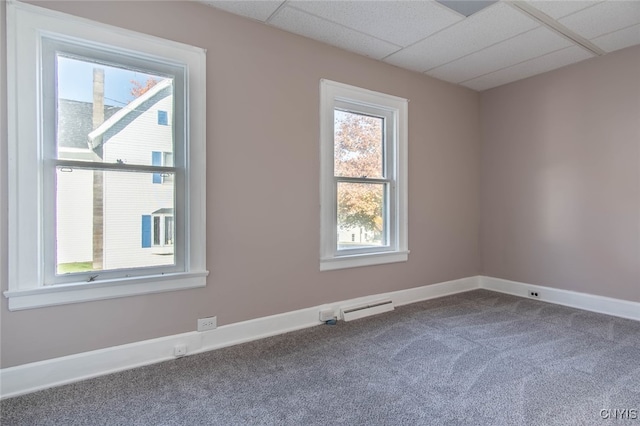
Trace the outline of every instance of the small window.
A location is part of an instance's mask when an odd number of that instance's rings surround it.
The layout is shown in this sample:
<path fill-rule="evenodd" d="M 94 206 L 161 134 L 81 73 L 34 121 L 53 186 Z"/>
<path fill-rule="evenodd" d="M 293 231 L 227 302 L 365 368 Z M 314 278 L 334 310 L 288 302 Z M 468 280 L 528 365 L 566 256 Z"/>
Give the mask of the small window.
<path fill-rule="evenodd" d="M 172 208 L 163 208 L 155 211 L 148 217 L 151 217 L 153 221 L 153 229 L 147 231 L 151 234 L 147 237 L 143 237 L 143 240 L 151 240 L 152 238 L 153 243 L 146 246 L 153 249 L 148 253 L 166 255 L 170 255 L 174 253 L 174 236 L 175 232 Z"/>
<path fill-rule="evenodd" d="M 407 236 L 406 187 L 407 165 L 406 151 L 407 141 L 407 100 L 334 82 L 323 80 L 321 86 L 321 270 L 326 270 L 403 261 L 408 259 Z"/>
<path fill-rule="evenodd" d="M 152 165 L 154 166 L 173 167 L 173 152 L 160 152 L 154 151 L 151 153 L 152 157 Z M 173 182 L 173 173 L 169 172 L 165 172 L 161 173 L 152 173 L 152 183 L 157 184 L 165 183 L 169 183 Z"/>
<path fill-rule="evenodd" d="M 162 125 L 167 126 L 168 124 L 168 115 L 167 111 L 159 110 L 158 109 L 157 115 L 158 121 L 158 125 Z"/>
<path fill-rule="evenodd" d="M 206 285 L 204 196 L 205 192 L 205 57 L 202 49 L 96 23 L 18 2 L 9 2 L 8 7 L 8 30 L 13 41 L 8 47 L 9 152 L 17 160 L 9 176 L 9 226 L 15 230 L 10 237 L 9 306 L 12 310 L 202 286 Z"/>

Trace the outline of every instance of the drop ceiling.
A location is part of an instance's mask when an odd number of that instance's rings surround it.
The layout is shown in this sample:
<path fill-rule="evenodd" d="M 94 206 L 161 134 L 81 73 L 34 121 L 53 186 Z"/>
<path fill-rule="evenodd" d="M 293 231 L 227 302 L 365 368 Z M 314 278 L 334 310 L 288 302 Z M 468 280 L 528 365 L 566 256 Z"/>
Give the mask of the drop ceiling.
<path fill-rule="evenodd" d="M 595 1 L 568 0 L 542 1 L 538 0 L 485 2 L 487 7 L 467 17 L 434 0 L 388 1 L 381 0 L 323 1 L 302 1 L 198 0 L 213 7 L 250 18 L 278 28 L 332 45 L 391 64 L 480 91 L 495 87 L 627 47 L 640 44 L 640 0 L 617 0 Z"/>

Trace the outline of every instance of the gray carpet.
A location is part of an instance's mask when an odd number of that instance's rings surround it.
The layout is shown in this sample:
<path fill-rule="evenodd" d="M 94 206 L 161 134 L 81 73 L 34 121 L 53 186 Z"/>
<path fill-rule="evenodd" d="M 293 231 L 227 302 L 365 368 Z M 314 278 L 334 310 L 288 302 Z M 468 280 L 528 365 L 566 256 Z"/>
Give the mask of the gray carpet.
<path fill-rule="evenodd" d="M 608 409 L 612 418 L 620 409 L 640 410 L 640 322 L 612 317 L 482 290 L 475 291 L 400 307 L 393 312 L 334 326 L 323 326 L 149 366 L 5 400 L 0 403 L 2 425 L 331 425 L 551 425 L 640 424 L 640 420 L 601 419 L 601 409 Z"/>

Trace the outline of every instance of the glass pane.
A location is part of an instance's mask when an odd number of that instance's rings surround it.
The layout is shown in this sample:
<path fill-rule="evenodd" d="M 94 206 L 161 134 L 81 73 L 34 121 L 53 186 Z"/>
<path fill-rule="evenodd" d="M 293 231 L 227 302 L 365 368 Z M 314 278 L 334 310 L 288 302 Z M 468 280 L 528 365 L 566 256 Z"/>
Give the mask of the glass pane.
<path fill-rule="evenodd" d="M 165 216 L 165 224 L 164 231 L 165 237 L 164 244 L 167 245 L 173 245 L 174 241 L 174 232 L 173 217 L 171 216 Z"/>
<path fill-rule="evenodd" d="M 337 222 L 338 226 L 338 250 L 347 249 L 362 248 L 386 245 L 385 237 L 386 233 L 385 215 L 386 193 L 385 188 L 386 184 L 338 182 L 337 194 L 338 200 Z"/>
<path fill-rule="evenodd" d="M 153 216 L 153 223 L 154 221 L 153 231 L 152 236 L 153 234 L 153 245 L 155 246 L 160 245 L 160 237 L 161 233 L 160 222 L 160 217 L 158 216 Z"/>
<path fill-rule="evenodd" d="M 63 167 L 56 170 L 56 256 L 57 274 L 168 265 L 176 263 L 173 246 L 174 189 L 173 180 L 154 183 L 153 173 L 143 173 L 73 169 Z"/>
<path fill-rule="evenodd" d="M 172 162 L 173 146 L 173 79 L 144 73 L 122 67 L 109 66 L 91 61 L 72 58 L 58 54 L 56 58 L 56 129 L 57 159 L 142 165 L 165 165 L 163 160 L 169 156 Z M 153 152 L 160 153 L 154 157 Z"/>
<path fill-rule="evenodd" d="M 384 119 L 349 112 L 334 110 L 334 170 L 335 176 L 346 177 L 362 177 L 379 178 L 384 177 L 383 156 L 383 130 Z"/>

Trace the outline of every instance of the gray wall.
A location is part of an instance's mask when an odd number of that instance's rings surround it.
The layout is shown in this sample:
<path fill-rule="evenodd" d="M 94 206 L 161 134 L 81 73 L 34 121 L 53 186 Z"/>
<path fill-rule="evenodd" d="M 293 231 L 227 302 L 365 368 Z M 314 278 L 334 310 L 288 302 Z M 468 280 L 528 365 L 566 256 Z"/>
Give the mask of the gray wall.
<path fill-rule="evenodd" d="M 148 2 L 44 2 L 42 6 L 208 49 L 207 58 L 207 221 L 207 257 L 211 273 L 206 288 L 13 312 L 8 312 L 6 299 L 1 300 L 2 368 L 65 355 L 194 330 L 197 318 L 216 314 L 220 325 L 366 295 L 415 287 L 475 275 L 479 272 L 478 237 L 479 97 L 477 93 L 353 54 L 191 2 L 154 2 L 151 20 Z M 319 273 L 319 79 L 325 78 L 409 98 L 409 229 L 410 261 L 404 263 Z M 6 289 L 6 103 L 4 95 L 0 101 L 1 175 L 2 237 L 0 251 L 2 290 Z M 3 70 L 7 55 L 2 51 Z"/>
<path fill-rule="evenodd" d="M 482 143 L 481 150 L 481 250 L 483 273 L 490 276 L 640 302 L 640 47 L 637 46 L 586 61 L 549 73 L 484 92 L 481 96 Z"/>

